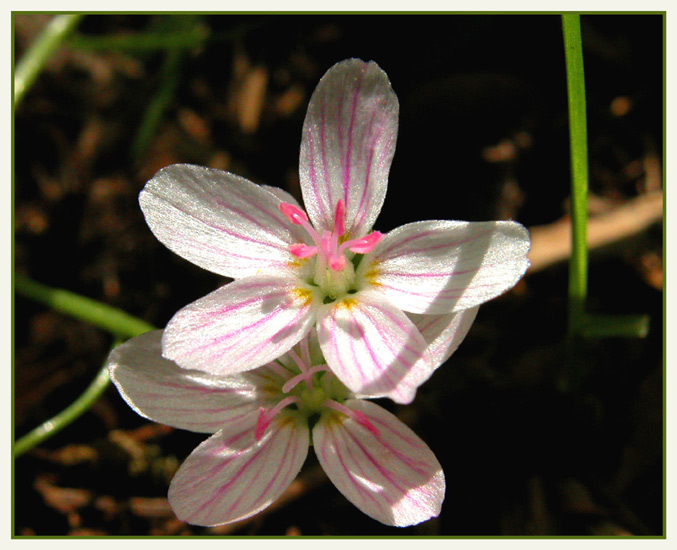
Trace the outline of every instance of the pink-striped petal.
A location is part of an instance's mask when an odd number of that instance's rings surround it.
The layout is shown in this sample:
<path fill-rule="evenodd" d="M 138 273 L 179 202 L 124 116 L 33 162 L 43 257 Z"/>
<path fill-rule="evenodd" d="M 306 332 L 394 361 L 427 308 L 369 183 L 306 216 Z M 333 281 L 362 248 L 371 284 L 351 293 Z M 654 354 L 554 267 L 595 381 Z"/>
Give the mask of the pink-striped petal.
<path fill-rule="evenodd" d="M 304 124 L 300 158 L 300 178 L 305 207 L 315 227 L 321 230 L 332 230 L 338 201 L 343 198 L 346 213 L 345 228 L 349 238 L 358 238 L 367 234 L 378 216 L 385 197 L 390 166 L 395 149 L 398 121 L 399 104 L 387 76 L 374 62 L 367 63 L 357 59 L 351 59 L 335 64 L 321 79 L 311 98 Z"/>
<path fill-rule="evenodd" d="M 387 396 L 399 403 L 408 403 L 413 400 L 417 387 L 427 379 L 435 368 L 427 351 L 427 343 L 410 319 L 401 311 L 373 292 L 366 290 L 346 299 L 325 306 L 318 312 L 318 333 L 320 346 L 329 367 L 347 388 L 360 396 L 378 397 Z"/>
<path fill-rule="evenodd" d="M 313 443 L 318 460 L 330 479 L 346 498 L 367 515 L 385 524 L 402 527 L 413 525 L 439 515 L 445 492 L 445 481 L 442 468 L 431 450 L 416 434 L 393 415 L 375 404 L 360 400 L 349 400 L 343 405 L 364 415 L 378 433 L 364 427 L 358 420 L 332 413 L 324 414 L 313 429 Z"/>
<path fill-rule="evenodd" d="M 435 365 L 439 366 L 447 360 L 456 350 L 466 336 L 476 317 L 479 306 L 456 313 L 440 315 L 407 314 L 419 330 L 429 346 L 428 350 Z"/>
<path fill-rule="evenodd" d="M 237 280 L 224 286 L 180 310 L 170 321 L 164 332 L 162 343 L 164 357 L 174 361 L 184 368 L 194 369 L 217 375 L 228 375 L 253 369 L 275 359 L 286 352 L 308 332 L 314 322 L 313 291 L 303 286 L 297 279 L 291 277 L 262 275 Z"/>
<path fill-rule="evenodd" d="M 506 221 L 485 222 L 424 221 L 405 225 L 387 234 L 360 266 L 367 279 L 393 303 L 405 311 L 415 313 L 442 314 L 469 309 L 498 296 L 514 286 L 524 274 L 529 264 L 527 257 L 530 244 L 527 230 L 519 223 Z"/>
<path fill-rule="evenodd" d="M 203 372 L 184 369 L 161 356 L 162 331 L 152 331 L 127 341 L 114 349 L 106 360 L 112 380 L 127 403 L 139 414 L 156 422 L 196 432 L 214 433 L 227 422 L 235 421 L 247 414 L 274 403 L 275 396 L 265 388 L 271 387 L 271 381 L 280 383 L 275 373 L 266 367 L 231 377 L 218 377 Z"/>
<path fill-rule="evenodd" d="M 294 260 L 288 249 L 289 244 L 305 239 L 304 233 L 293 227 L 279 210 L 280 200 L 288 194 L 258 185 L 230 173 L 198 166 L 179 164 L 162 169 L 146 184 L 139 197 L 140 205 L 149 226 L 157 238 L 172 251 L 195 264 L 215 273 L 234 278 L 244 277 L 261 272 L 277 272 L 290 269 Z"/>
<path fill-rule="evenodd" d="M 254 437 L 258 415 L 253 414 L 228 424 L 196 448 L 178 470 L 169 488 L 169 502 L 176 515 L 182 520 L 192 524 L 208 526 L 230 523 L 251 517 L 273 503 L 295 479 L 307 455 L 309 443 L 309 436 L 306 421 L 293 416 L 281 414 L 272 421 L 260 439 Z"/>

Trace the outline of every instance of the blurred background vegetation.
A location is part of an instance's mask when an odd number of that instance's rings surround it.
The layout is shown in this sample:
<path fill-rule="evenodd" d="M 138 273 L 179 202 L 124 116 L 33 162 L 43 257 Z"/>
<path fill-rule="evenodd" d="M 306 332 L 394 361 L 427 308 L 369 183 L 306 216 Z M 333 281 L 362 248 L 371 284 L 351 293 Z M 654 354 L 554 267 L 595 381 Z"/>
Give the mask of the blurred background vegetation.
<path fill-rule="evenodd" d="M 566 360 L 566 257 L 569 166 L 566 88 L 561 23 L 559 15 L 290 15 L 85 15 L 53 56 L 16 109 L 14 123 L 14 259 L 16 273 L 102 301 L 162 328 L 176 310 L 226 282 L 170 253 L 150 234 L 138 206 L 137 194 L 158 168 L 183 161 L 218 168 L 299 194 L 298 159 L 302 123 L 310 93 L 332 64 L 351 56 L 376 61 L 387 72 L 400 99 L 400 133 L 386 203 L 375 228 L 385 232 L 406 222 L 429 219 L 515 219 L 532 229 L 534 266 L 514 290 L 484 306 L 463 345 L 404 408 L 384 402 L 430 445 L 446 471 L 447 493 L 441 517 L 405 530 L 382 526 L 360 513 L 328 482 L 311 453 L 299 478 L 276 506 L 244 523 L 210 529 L 186 525 L 174 517 L 166 501 L 167 486 L 178 465 L 204 437 L 153 424 L 136 415 L 111 386 L 86 414 L 53 438 L 17 459 L 14 466 L 14 534 L 19 535 L 414 535 L 425 536 L 562 535 L 664 535 L 663 392 L 663 240 L 662 215 L 664 18 L 660 15 L 582 15 L 588 107 L 591 233 L 602 237 L 591 252 L 589 306 L 593 312 L 649 314 L 647 338 L 586 340 L 576 363 Z M 14 427 L 18 438 L 71 403 L 93 380 L 113 343 L 110 335 L 17 295 L 14 304 Z M 28 13 L 13 16 L 14 54 L 18 62 L 54 16 Z"/>

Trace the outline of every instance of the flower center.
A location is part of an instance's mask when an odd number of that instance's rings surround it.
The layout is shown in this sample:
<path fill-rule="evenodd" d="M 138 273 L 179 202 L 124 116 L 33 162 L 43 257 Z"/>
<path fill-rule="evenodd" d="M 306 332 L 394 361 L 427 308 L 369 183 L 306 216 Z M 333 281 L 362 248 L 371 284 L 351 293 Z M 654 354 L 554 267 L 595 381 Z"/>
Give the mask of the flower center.
<path fill-rule="evenodd" d="M 292 349 L 288 353 L 297 367 L 284 367 L 279 364 L 274 369 L 287 380 L 281 387 L 282 398 L 274 406 L 267 409 L 263 407 L 259 408 L 259 415 L 255 432 L 256 439 L 260 440 L 274 417 L 285 408 L 290 405 L 295 405 L 299 412 L 308 417 L 318 414 L 330 409 L 348 417 L 352 418 L 375 435 L 379 434 L 378 429 L 359 411 L 353 411 L 341 403 L 348 396 L 349 392 L 331 372 L 326 364 L 311 365 L 311 361 L 307 338 L 301 341 L 300 355 Z"/>
<path fill-rule="evenodd" d="M 349 239 L 345 231 L 345 205 L 343 200 L 339 200 L 336 206 L 334 225 L 332 231 L 326 230 L 320 235 L 310 223 L 305 212 L 292 204 L 280 203 L 280 209 L 291 222 L 304 228 L 314 244 L 310 245 L 302 243 L 291 244 L 288 249 L 296 257 L 302 259 L 315 257 L 315 263 L 311 281 L 322 290 L 326 296 L 332 299 L 336 299 L 352 289 L 355 277 L 355 272 L 353 264 L 350 260 L 354 254 L 365 254 L 373 250 L 383 236 L 380 232 L 375 231 L 359 239 Z"/>

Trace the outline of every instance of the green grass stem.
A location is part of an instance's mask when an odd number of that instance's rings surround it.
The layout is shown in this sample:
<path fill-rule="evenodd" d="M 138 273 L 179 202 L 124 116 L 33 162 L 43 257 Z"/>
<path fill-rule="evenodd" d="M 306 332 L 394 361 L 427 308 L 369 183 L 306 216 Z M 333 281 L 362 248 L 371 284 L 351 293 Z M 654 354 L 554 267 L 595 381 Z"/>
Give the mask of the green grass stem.
<path fill-rule="evenodd" d="M 568 328 L 570 335 L 579 335 L 585 320 L 585 308 L 587 296 L 588 262 L 587 235 L 588 169 L 586 102 L 580 18 L 578 14 L 562 14 L 567 81 L 569 116 L 572 190 L 571 203 L 572 233 L 572 252 L 569 264 L 569 284 L 568 289 L 569 297 Z"/>
<path fill-rule="evenodd" d="M 648 331 L 648 315 L 618 315 L 590 314 L 586 313 L 588 269 L 587 223 L 588 219 L 588 166 L 586 101 L 580 17 L 578 14 L 562 14 L 567 82 L 569 117 L 572 191 L 571 195 L 572 241 L 572 253 L 569 263 L 568 310 L 568 331 L 570 336 L 592 338 L 621 337 L 645 337 Z"/>
<path fill-rule="evenodd" d="M 55 15 L 38 38 L 23 56 L 16 66 L 14 74 L 14 95 L 13 99 L 14 109 L 18 106 L 54 52 L 66 37 L 77 25 L 84 16 L 80 14 Z"/>
<path fill-rule="evenodd" d="M 69 425 L 87 411 L 103 393 L 110 383 L 110 379 L 107 366 L 105 364 L 100 370 L 94 380 L 80 396 L 64 410 L 31 431 L 15 442 L 13 449 L 14 457 L 18 457 L 54 435 Z M 121 342 L 117 341 L 115 345 Z"/>

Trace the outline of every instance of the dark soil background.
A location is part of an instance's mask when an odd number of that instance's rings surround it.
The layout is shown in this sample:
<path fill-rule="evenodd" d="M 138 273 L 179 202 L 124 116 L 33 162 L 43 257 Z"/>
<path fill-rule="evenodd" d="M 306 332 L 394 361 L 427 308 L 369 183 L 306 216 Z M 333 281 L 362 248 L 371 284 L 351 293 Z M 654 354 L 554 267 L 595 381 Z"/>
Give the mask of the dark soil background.
<path fill-rule="evenodd" d="M 386 231 L 410 221 L 430 219 L 480 220 L 513 218 L 529 227 L 550 224 L 568 215 L 569 171 L 566 87 L 561 22 L 558 15 L 479 15 L 86 15 L 69 42 L 60 49 L 16 111 L 14 126 L 14 257 L 16 273 L 105 302 L 162 327 L 178 309 L 226 282 L 172 254 L 153 238 L 138 207 L 137 194 L 156 170 L 171 163 L 188 162 L 221 168 L 298 194 L 298 158 L 302 124 L 309 95 L 325 70 L 348 56 L 377 61 L 387 73 L 400 100 L 401 125 L 385 206 L 375 228 Z M 131 411 L 112 386 L 88 412 L 56 436 L 14 461 L 14 535 L 327 535 L 331 536 L 664 535 L 662 224 L 658 224 L 616 245 L 590 254 L 589 309 L 596 312 L 650 315 L 650 331 L 645 339 L 586 340 L 576 361 L 570 361 L 566 346 L 566 264 L 530 272 L 512 291 L 482 307 L 472 330 L 456 354 L 421 388 L 414 404 L 401 408 L 385 402 L 429 444 L 446 470 L 447 496 L 440 517 L 406 530 L 382 526 L 355 509 L 324 476 L 311 452 L 301 476 L 281 503 L 244 524 L 210 529 L 186 525 L 175 518 L 164 497 L 175 469 L 204 437 L 152 424 Z M 659 15 L 584 15 L 582 19 L 589 120 L 591 208 L 611 209 L 645 193 L 660 191 L 663 142 L 663 18 Z M 14 429 L 18 438 L 63 409 L 90 384 L 112 345 L 111 335 L 16 295 L 14 305 Z M 170 50 L 87 46 L 80 37 L 129 37 L 177 30 L 203 33 L 202 45 Z M 47 14 L 20 14 L 14 16 L 14 52 L 18 60 L 50 18 Z M 168 100 L 155 125 L 145 125 L 159 98 Z"/>

